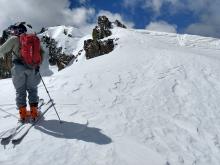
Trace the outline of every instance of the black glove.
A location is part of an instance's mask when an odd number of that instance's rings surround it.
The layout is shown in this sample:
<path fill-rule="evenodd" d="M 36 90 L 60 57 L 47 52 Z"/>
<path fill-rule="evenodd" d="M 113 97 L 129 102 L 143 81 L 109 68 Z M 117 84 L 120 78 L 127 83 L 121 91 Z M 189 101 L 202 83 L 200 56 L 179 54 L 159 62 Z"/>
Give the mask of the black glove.
<path fill-rule="evenodd" d="M 35 72 L 38 73 L 40 70 L 40 66 L 38 66 L 35 68 Z"/>

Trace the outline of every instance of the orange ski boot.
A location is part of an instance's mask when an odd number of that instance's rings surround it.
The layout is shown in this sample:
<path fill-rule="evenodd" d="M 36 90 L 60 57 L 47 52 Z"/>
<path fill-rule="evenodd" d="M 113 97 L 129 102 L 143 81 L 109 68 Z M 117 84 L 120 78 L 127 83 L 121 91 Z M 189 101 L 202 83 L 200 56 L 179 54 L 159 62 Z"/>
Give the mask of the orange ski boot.
<path fill-rule="evenodd" d="M 19 107 L 20 120 L 23 122 L 26 120 L 27 111 L 26 106 L 21 106 L 23 107 Z"/>
<path fill-rule="evenodd" d="M 30 109 L 31 116 L 32 120 L 34 120 L 35 121 L 39 115 L 38 107 L 36 106 L 31 106 Z"/>

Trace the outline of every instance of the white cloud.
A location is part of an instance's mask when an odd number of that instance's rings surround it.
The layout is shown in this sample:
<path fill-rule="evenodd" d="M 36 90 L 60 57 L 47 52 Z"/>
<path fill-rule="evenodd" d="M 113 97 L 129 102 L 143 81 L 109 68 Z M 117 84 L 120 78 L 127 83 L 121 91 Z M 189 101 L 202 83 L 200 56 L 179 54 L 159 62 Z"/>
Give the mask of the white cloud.
<path fill-rule="evenodd" d="M 164 1 L 158 0 L 152 0 L 151 2 L 150 0 L 148 4 L 146 1 L 146 5 L 148 8 L 148 6 L 152 7 L 155 11 L 159 12 L 162 5 Z"/>
<path fill-rule="evenodd" d="M 84 3 L 91 1 L 89 0 L 79 0 L 80 4 L 86 4 Z"/>
<path fill-rule="evenodd" d="M 200 0 L 196 3 L 197 2 L 193 2 L 191 6 L 191 10 L 195 11 L 198 14 L 199 18 L 198 22 L 194 23 L 193 23 L 186 28 L 186 32 L 188 33 L 202 35 L 216 37 L 220 37 L 220 21 L 219 17 L 220 13 L 220 1 L 218 0 L 214 0 L 210 1 L 206 0 Z"/>
<path fill-rule="evenodd" d="M 128 8 L 134 7 L 134 8 L 142 2 L 144 0 L 123 0 L 123 5 L 126 7 L 130 7 Z"/>
<path fill-rule="evenodd" d="M 147 25 L 145 29 L 154 31 L 167 32 L 176 33 L 176 27 L 177 29 L 176 25 L 172 25 L 167 23 L 168 22 L 163 21 L 159 21 L 157 22 L 152 22 L 148 25 Z"/>
<path fill-rule="evenodd" d="M 134 8 L 140 5 L 141 6 L 147 10 L 150 8 L 153 9 L 153 10 L 155 13 L 156 14 L 160 13 L 160 10 L 162 6 L 166 3 L 168 3 L 173 4 L 173 5 L 178 3 L 179 0 L 124 0 L 123 3 L 125 7 Z"/>
<path fill-rule="evenodd" d="M 86 25 L 90 18 L 94 17 L 95 15 L 95 10 L 93 9 L 79 8 L 77 8 L 73 10 L 67 9 L 63 10 L 63 14 L 65 17 L 65 23 L 69 25 L 73 25 L 78 26 Z"/>
<path fill-rule="evenodd" d="M 196 1 L 188 0 L 136 0 L 124 0 L 124 6 L 133 9 L 139 6 L 147 10 L 152 9 L 153 12 L 154 10 L 154 15 L 150 17 L 154 19 L 154 20 L 163 14 L 161 10 L 163 6 L 167 5 L 170 7 L 168 8 L 167 9 L 166 14 L 170 14 L 173 15 L 178 14 L 182 12 L 190 12 L 194 15 L 195 19 L 197 16 L 197 22 L 194 22 L 185 29 L 185 32 L 195 34 L 204 35 L 209 36 L 220 37 L 220 21 L 219 17 L 220 13 L 220 0 L 194 0 Z"/>
<path fill-rule="evenodd" d="M 98 16 L 100 16 L 104 15 L 108 17 L 111 22 L 115 21 L 116 19 L 120 21 L 121 23 L 126 24 L 124 25 L 130 28 L 134 27 L 134 23 L 129 21 L 125 21 L 121 15 L 117 13 L 114 13 L 114 14 L 108 11 L 102 10 L 98 13 Z"/>
<path fill-rule="evenodd" d="M 69 0 L 22 0 L 22 2 L 19 0 L 7 1 L 9 0 L 0 0 L 0 31 L 1 31 L 6 28 L 10 25 L 20 21 L 25 21 L 31 24 L 32 24 L 35 29 L 35 30 L 39 30 L 42 26 L 54 26 L 62 24 L 66 25 L 70 25 L 79 27 L 83 27 L 87 25 L 88 23 L 88 19 L 91 18 L 95 17 L 95 11 L 92 7 L 88 9 L 83 7 L 70 10 L 69 7 L 70 5 Z"/>
<path fill-rule="evenodd" d="M 192 24 L 187 27 L 185 31 L 186 33 L 199 35 L 208 36 L 216 37 L 220 37 L 219 31 L 220 32 L 218 28 L 209 24 L 203 23 L 194 23 L 196 24 Z"/>

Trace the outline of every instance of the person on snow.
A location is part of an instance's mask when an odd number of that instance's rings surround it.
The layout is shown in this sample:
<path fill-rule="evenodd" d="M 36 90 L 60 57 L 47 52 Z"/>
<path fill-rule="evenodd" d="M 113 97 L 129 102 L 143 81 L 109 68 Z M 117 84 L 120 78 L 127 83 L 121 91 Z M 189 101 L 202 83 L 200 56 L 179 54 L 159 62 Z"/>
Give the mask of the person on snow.
<path fill-rule="evenodd" d="M 39 100 L 38 93 L 38 84 L 40 83 L 41 79 L 39 71 L 39 66 L 32 68 L 25 64 L 21 58 L 21 44 L 20 37 L 22 34 L 26 34 L 27 30 L 26 26 L 25 25 L 21 23 L 21 24 L 13 26 L 14 27 L 10 29 L 12 34 L 12 35 L 0 48 L 0 58 L 2 57 L 9 52 L 12 52 L 12 60 L 13 66 L 11 70 L 12 77 L 12 81 L 16 91 L 16 103 L 18 110 L 19 108 L 20 120 L 24 122 L 29 115 L 34 121 L 39 116 L 38 105 Z M 31 112 L 27 111 L 27 104 L 26 102 L 27 94 L 28 92 L 28 98 L 30 107 L 30 111 Z M 41 56 L 42 56 L 42 52 L 39 52 Z"/>

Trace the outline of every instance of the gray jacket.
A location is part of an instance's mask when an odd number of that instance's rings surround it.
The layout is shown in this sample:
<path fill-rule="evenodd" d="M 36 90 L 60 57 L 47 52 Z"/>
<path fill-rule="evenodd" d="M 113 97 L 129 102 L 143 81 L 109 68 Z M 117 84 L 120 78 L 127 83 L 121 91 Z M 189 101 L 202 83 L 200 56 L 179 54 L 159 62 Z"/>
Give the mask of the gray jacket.
<path fill-rule="evenodd" d="M 0 58 L 5 56 L 5 54 L 11 51 L 12 51 L 13 55 L 12 56 L 12 60 L 17 59 L 20 57 L 20 47 L 19 38 L 17 36 L 13 36 L 11 37 L 1 46 L 0 47 Z"/>

